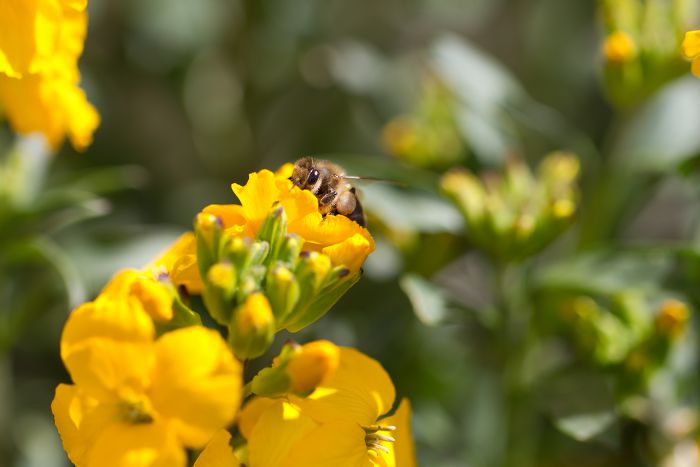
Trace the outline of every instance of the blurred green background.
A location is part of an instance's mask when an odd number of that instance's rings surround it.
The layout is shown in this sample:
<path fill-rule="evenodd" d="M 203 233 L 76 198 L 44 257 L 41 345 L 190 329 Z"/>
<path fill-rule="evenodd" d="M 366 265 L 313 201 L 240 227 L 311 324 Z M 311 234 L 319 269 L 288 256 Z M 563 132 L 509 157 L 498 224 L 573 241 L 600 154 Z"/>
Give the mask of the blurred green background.
<path fill-rule="evenodd" d="M 699 393 L 696 319 L 678 319 L 683 332 L 662 334 L 663 299 L 679 299 L 691 310 L 699 305 L 700 263 L 698 157 L 700 153 L 700 82 L 690 76 L 678 50 L 683 31 L 699 25 L 693 1 L 427 0 L 302 0 L 89 0 L 89 33 L 81 63 L 83 85 L 104 119 L 88 152 L 78 155 L 67 145 L 56 156 L 46 156 L 34 140 L 16 140 L 6 128 L 0 135 L 7 181 L 0 241 L 0 466 L 67 466 L 49 409 L 56 383 L 69 381 L 57 352 L 62 323 L 73 306 L 94 296 L 118 268 L 143 266 L 190 225 L 195 214 L 207 204 L 235 202 L 230 183 L 244 183 L 249 172 L 311 155 L 339 162 L 350 173 L 399 182 L 361 184 L 362 198 L 378 248 L 365 265 L 365 276 L 325 318 L 293 338 L 302 341 L 320 337 L 357 348 L 379 360 L 392 375 L 399 395 L 411 398 L 414 409 L 414 436 L 421 466 L 698 466 L 696 442 Z M 445 170 L 458 165 L 478 174 L 502 171 L 508 160 L 521 159 L 534 169 L 546 153 L 568 150 L 580 157 L 579 211 L 553 238 L 519 258 L 495 258 L 439 186 Z M 606 62 L 600 51 L 607 34 L 622 27 L 636 39 L 638 50 L 625 64 Z"/>

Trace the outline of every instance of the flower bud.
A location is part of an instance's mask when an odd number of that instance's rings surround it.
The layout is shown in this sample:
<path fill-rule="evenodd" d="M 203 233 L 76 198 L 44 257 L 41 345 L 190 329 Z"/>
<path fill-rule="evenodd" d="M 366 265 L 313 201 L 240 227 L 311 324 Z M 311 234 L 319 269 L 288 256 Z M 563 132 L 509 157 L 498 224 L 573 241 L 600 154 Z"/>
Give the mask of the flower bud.
<path fill-rule="evenodd" d="M 664 302 L 661 306 L 655 321 L 657 330 L 664 336 L 674 339 L 680 336 L 686 328 L 690 315 L 689 310 L 686 304 L 678 300 L 671 299 Z"/>
<path fill-rule="evenodd" d="M 272 342 L 275 328 L 275 321 L 267 298 L 261 293 L 253 293 L 235 310 L 229 325 L 229 342 L 237 358 L 244 360 L 257 357 L 266 352 Z"/>
<path fill-rule="evenodd" d="M 278 254 L 278 260 L 283 263 L 292 266 L 296 264 L 303 247 L 303 239 L 299 235 L 293 234 L 288 234 Z"/>
<path fill-rule="evenodd" d="M 286 367 L 286 371 L 290 379 L 290 392 L 301 397 L 305 397 L 314 391 L 317 386 L 330 374 L 336 370 L 339 362 L 340 352 L 337 346 L 326 340 L 319 340 L 303 345 L 298 353 L 291 357 Z"/>
<path fill-rule="evenodd" d="M 195 229 L 197 250 L 197 258 L 200 276 L 204 277 L 211 266 L 218 261 L 220 256 L 223 228 L 223 224 L 219 218 L 209 213 L 200 212 L 196 217 L 194 225 Z"/>
<path fill-rule="evenodd" d="M 213 265 L 207 272 L 204 292 L 203 297 L 205 304 L 210 314 L 219 324 L 226 325 L 229 323 L 234 305 L 234 299 L 237 288 L 237 271 L 229 262 L 221 262 Z"/>
<path fill-rule="evenodd" d="M 608 35 L 603 44 L 603 54 L 606 61 L 612 64 L 620 64 L 625 63 L 631 60 L 636 56 L 637 50 L 636 45 L 630 35 L 622 31 L 618 30 Z"/>
<path fill-rule="evenodd" d="M 265 282 L 265 290 L 278 324 L 293 310 L 299 299 L 300 291 L 299 285 L 293 273 L 285 266 L 278 264 L 268 270 L 267 276 Z"/>
<path fill-rule="evenodd" d="M 265 219 L 258 232 L 257 237 L 259 240 L 267 242 L 269 246 L 269 252 L 266 259 L 266 263 L 269 264 L 276 261 L 286 241 L 287 225 L 287 217 L 282 206 L 276 206 Z"/>

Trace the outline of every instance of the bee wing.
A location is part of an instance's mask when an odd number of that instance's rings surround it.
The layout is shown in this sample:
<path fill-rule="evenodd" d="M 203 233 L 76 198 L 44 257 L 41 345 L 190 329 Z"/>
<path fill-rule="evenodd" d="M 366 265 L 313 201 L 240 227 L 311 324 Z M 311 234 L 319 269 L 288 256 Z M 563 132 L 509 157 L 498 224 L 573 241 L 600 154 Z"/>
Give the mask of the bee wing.
<path fill-rule="evenodd" d="M 398 181 L 380 178 L 376 177 L 362 176 L 355 176 L 343 175 L 342 178 L 347 180 L 351 180 L 363 182 L 363 181 L 372 182 L 377 182 L 386 183 L 402 187 L 406 187 L 406 184 Z"/>

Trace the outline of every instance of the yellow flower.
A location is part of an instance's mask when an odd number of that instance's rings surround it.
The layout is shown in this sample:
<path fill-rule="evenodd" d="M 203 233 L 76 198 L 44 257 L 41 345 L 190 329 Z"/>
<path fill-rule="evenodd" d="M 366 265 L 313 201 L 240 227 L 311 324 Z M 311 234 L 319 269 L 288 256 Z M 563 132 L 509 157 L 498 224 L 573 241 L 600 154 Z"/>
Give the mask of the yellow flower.
<path fill-rule="evenodd" d="M 230 445 L 231 437 L 229 432 L 225 430 L 219 430 L 200 454 L 194 464 L 194 467 L 237 467 L 241 464 Z"/>
<path fill-rule="evenodd" d="M 603 45 L 603 53 L 605 58 L 608 62 L 618 64 L 628 62 L 636 56 L 637 50 L 635 43 L 629 34 L 618 30 L 608 35 Z"/>
<path fill-rule="evenodd" d="M 203 286 L 199 272 L 197 262 L 195 235 L 191 232 L 186 232 L 177 239 L 167 250 L 162 253 L 153 261 L 146 266 L 146 269 L 156 273 L 165 272 L 170 278 L 173 284 L 179 287 L 185 287 L 188 293 L 193 294 L 202 294 Z"/>
<path fill-rule="evenodd" d="M 184 448 L 202 448 L 218 430 L 232 423 L 240 401 L 241 368 L 217 332 L 198 326 L 193 326 L 166 333 L 154 342 L 145 335 L 130 336 L 121 331 L 145 326 L 128 322 L 129 316 L 123 316 L 121 321 L 112 315 L 101 314 L 92 309 L 70 315 L 62 340 L 62 357 L 75 385 L 58 385 L 52 406 L 55 422 L 69 457 L 77 466 L 184 466 L 186 462 Z M 96 332 L 70 332 L 71 328 Z M 117 324 L 111 332 L 110 324 Z"/>
<path fill-rule="evenodd" d="M 78 85 L 80 78 L 77 63 L 82 51 L 87 28 L 87 0 L 8 0 L 0 3 L 0 105 L 4 110 L 11 125 L 19 133 L 42 132 L 53 149 L 58 149 L 67 133 L 76 149 L 82 150 L 91 144 L 93 132 L 99 124 L 99 116 Z"/>
<path fill-rule="evenodd" d="M 395 391 L 389 376 L 379 363 L 354 349 L 341 348 L 338 369 L 327 376 L 307 398 L 290 395 L 286 399 L 255 398 L 244 407 L 239 422 L 239 428 L 248 441 L 249 464 L 253 467 L 280 466 L 284 467 L 343 466 L 414 466 L 415 462 L 410 425 L 410 405 L 403 401 L 394 416 L 384 417 L 394 403 Z"/>
<path fill-rule="evenodd" d="M 319 211 L 317 198 L 308 190 L 302 190 L 292 184 L 288 178 L 291 173 L 292 164 L 287 164 L 276 173 L 266 170 L 250 174 L 248 181 L 244 186 L 233 184 L 232 188 L 241 205 L 210 205 L 202 212 L 214 215 L 221 219 L 228 234 L 235 237 L 254 237 L 274 206 L 279 205 L 283 207 L 287 218 L 287 231 L 298 235 L 304 240 L 304 251 L 316 251 L 329 257 L 334 267 L 342 265 L 354 272 L 360 268 L 366 258 L 375 248 L 374 240 L 367 230 L 345 216 L 339 215 L 329 215 L 324 218 Z"/>
<path fill-rule="evenodd" d="M 682 49 L 683 53 L 687 58 L 692 60 L 691 71 L 695 76 L 700 77 L 700 30 L 695 30 L 686 32 L 682 45 Z"/>

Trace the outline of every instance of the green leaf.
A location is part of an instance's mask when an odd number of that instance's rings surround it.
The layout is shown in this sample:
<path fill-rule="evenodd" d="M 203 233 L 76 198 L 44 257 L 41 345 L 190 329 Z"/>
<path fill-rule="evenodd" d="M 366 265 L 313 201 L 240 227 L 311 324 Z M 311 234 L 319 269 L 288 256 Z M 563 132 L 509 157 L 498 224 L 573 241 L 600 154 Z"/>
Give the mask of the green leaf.
<path fill-rule="evenodd" d="M 636 171 L 673 171 L 679 164 L 700 153 L 700 133 L 696 124 L 700 119 L 700 82 L 694 77 L 688 76 L 674 82 L 663 89 L 650 100 L 629 122 L 623 129 L 613 151 L 617 163 L 624 169 Z"/>
<path fill-rule="evenodd" d="M 435 325 L 444 320 L 448 313 L 448 306 L 447 299 L 444 292 L 435 285 L 415 274 L 409 274 L 403 276 L 399 282 L 400 286 L 408 297 L 418 318 L 425 324 L 430 326 Z"/>

